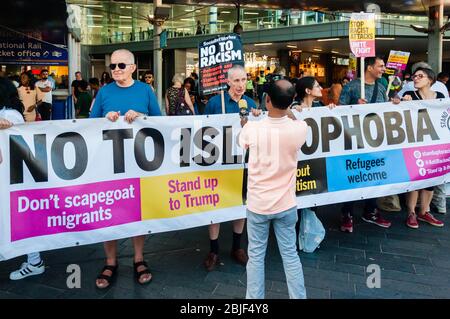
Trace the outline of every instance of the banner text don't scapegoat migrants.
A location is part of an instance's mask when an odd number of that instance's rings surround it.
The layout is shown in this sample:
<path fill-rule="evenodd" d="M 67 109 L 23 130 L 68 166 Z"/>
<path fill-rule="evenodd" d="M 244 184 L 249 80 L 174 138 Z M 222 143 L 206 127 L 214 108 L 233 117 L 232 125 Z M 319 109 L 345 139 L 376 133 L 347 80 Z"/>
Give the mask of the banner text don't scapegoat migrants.
<path fill-rule="evenodd" d="M 169 121 L 161 116 L 140 118 L 130 125 L 121 119 L 115 123 L 100 119 L 24 124 L 0 131 L 0 145 L 3 161 L 0 165 L 1 190 L 0 209 L 0 259 L 8 259 L 26 253 L 92 243 L 144 234 L 189 228 L 245 217 L 244 153 L 236 144 L 236 138 L 240 130 L 239 114 L 209 116 L 177 117 Z M 364 198 L 394 194 L 445 183 L 450 175 L 450 100 L 403 102 L 399 105 L 389 103 L 337 108 L 333 110 L 318 108 L 296 114 L 308 124 L 308 139 L 299 154 L 295 185 L 298 207 L 308 207 Z M 268 147 L 276 142 L 276 132 L 267 139 Z"/>

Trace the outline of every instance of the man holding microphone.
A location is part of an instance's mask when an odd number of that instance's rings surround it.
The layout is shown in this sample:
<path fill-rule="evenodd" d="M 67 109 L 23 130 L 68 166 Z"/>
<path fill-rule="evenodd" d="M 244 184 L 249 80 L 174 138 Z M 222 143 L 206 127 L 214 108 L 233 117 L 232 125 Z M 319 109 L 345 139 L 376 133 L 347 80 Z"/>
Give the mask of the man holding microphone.
<path fill-rule="evenodd" d="M 247 80 L 247 75 L 244 68 L 238 64 L 229 69 L 227 76 L 229 90 L 224 93 L 225 113 L 239 113 L 242 117 L 250 111 L 252 115 L 257 116 L 261 114 L 261 110 L 257 109 L 254 100 L 245 95 Z M 231 257 L 238 263 L 244 266 L 247 265 L 248 257 L 244 249 L 241 248 L 241 238 L 245 224 L 245 219 L 233 220 L 233 243 L 231 253 Z M 219 263 L 219 247 L 218 240 L 220 228 L 220 224 L 211 224 L 209 227 L 210 251 L 204 262 L 205 268 L 209 271 L 214 270 Z M 212 114 L 222 114 L 222 108 L 221 95 L 217 95 L 210 99 L 205 109 L 205 115 Z"/>

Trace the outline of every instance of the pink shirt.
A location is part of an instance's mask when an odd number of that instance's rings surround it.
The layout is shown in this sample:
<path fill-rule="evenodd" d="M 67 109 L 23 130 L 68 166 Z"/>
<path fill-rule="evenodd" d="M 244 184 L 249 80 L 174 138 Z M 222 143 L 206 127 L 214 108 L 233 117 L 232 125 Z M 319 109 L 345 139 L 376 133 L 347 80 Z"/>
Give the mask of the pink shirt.
<path fill-rule="evenodd" d="M 300 120 L 294 121 L 286 116 L 282 118 L 274 118 L 268 117 L 260 121 L 248 122 L 243 128 L 239 137 L 239 145 L 245 149 L 250 148 L 248 168 L 248 186 L 247 203 L 248 209 L 252 212 L 260 214 L 274 214 L 282 212 L 296 206 L 295 185 L 297 165 L 297 154 L 306 139 L 307 127 L 306 123 Z"/>

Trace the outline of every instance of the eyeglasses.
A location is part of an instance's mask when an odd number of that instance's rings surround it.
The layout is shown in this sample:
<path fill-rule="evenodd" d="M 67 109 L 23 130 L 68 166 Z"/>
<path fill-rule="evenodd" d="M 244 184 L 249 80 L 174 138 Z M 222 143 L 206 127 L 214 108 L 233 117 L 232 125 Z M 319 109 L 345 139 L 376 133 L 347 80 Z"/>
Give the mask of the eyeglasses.
<path fill-rule="evenodd" d="M 109 67 L 110 67 L 111 70 L 115 70 L 117 65 L 119 68 L 120 69 L 122 70 L 126 68 L 126 66 L 131 65 L 133 64 L 120 63 L 116 64 L 117 63 L 111 63 Z"/>
<path fill-rule="evenodd" d="M 426 75 L 422 74 L 416 74 L 418 75 L 414 75 L 411 77 L 413 80 L 417 78 L 420 79 L 424 78 Z"/>
<path fill-rule="evenodd" d="M 145 76 L 145 79 L 149 79 L 153 78 L 153 76 Z"/>

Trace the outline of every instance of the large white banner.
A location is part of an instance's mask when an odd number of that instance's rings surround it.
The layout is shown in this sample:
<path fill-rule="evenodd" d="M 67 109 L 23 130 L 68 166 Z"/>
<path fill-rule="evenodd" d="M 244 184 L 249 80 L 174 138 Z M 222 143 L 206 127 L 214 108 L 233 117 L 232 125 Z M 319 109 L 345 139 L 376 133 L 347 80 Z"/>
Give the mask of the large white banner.
<path fill-rule="evenodd" d="M 137 119 L 131 126 L 121 119 L 114 124 L 105 119 L 67 120 L 24 124 L 0 131 L 0 145 L 3 161 L 0 165 L 0 259 L 8 259 L 25 253 L 81 245 L 144 234 L 183 229 L 246 217 L 242 198 L 245 194 L 243 152 L 236 144 L 236 137 L 240 129 L 239 114 L 222 115 L 175 117 L 149 117 Z M 334 109 L 316 108 L 298 114 L 309 126 L 307 141 L 299 155 L 296 186 L 299 208 L 322 205 L 398 193 L 444 183 L 450 177 L 450 100 L 439 101 L 405 102 L 396 106 L 390 103 L 344 107 Z"/>

